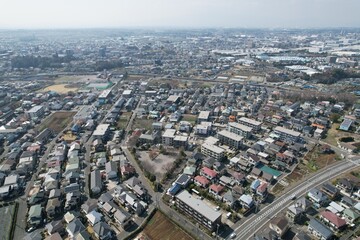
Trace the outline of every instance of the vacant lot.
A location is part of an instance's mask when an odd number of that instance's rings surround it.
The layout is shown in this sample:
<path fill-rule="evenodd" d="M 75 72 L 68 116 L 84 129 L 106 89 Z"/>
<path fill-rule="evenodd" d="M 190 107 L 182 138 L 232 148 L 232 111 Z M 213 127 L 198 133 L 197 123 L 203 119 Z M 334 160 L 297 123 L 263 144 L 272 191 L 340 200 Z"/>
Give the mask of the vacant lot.
<path fill-rule="evenodd" d="M 340 157 L 335 153 L 329 154 L 325 154 L 321 153 L 319 147 L 316 147 L 308 153 L 304 158 L 304 162 L 310 171 L 316 171 L 325 167 L 333 163 L 338 160 L 340 160 Z"/>
<path fill-rule="evenodd" d="M 142 129 L 151 130 L 152 128 L 152 123 L 155 121 L 151 119 L 143 119 L 135 118 L 133 124 L 132 129 Z"/>
<path fill-rule="evenodd" d="M 11 235 L 11 231 L 14 218 L 15 211 L 16 207 L 15 204 L 12 205 L 0 207 L 0 216 L 1 214 L 0 223 L 0 239 L 10 239 Z"/>
<path fill-rule="evenodd" d="M 144 235 L 146 235 L 147 239 L 156 240 L 167 240 L 165 239 L 172 240 L 192 240 L 193 238 L 186 233 L 186 232 L 170 221 L 167 217 L 160 212 L 158 210 L 146 226 L 143 232 Z"/>
<path fill-rule="evenodd" d="M 77 113 L 75 112 L 67 112 L 61 111 L 63 112 L 56 112 L 51 115 L 47 118 L 40 124 L 38 128 L 39 132 L 40 132 L 46 128 L 48 128 L 52 129 L 55 133 L 56 134 L 60 133 L 63 129 L 67 127 L 67 125 L 73 120 L 73 116 Z"/>
<path fill-rule="evenodd" d="M 52 85 L 45 88 L 40 91 L 43 92 L 54 91 L 60 94 L 65 94 L 72 91 L 73 92 L 77 91 L 78 89 L 79 88 L 69 87 L 65 84 L 55 84 L 57 85 Z"/>
<path fill-rule="evenodd" d="M 153 150 L 147 151 L 139 151 L 140 158 L 139 159 L 142 163 L 144 169 L 151 173 L 155 175 L 157 179 L 162 179 L 166 173 L 172 166 L 175 160 L 177 154 L 171 155 L 170 154 L 166 155 L 160 154 L 159 150 L 154 149 Z"/>
<path fill-rule="evenodd" d="M 184 114 L 182 118 L 183 121 L 187 121 L 193 124 L 195 124 L 195 123 L 197 119 L 197 115 L 185 114 Z"/>
<path fill-rule="evenodd" d="M 121 129 L 125 129 L 130 118 L 132 113 L 130 112 L 122 112 L 122 114 L 121 114 L 117 124 L 117 128 Z"/>

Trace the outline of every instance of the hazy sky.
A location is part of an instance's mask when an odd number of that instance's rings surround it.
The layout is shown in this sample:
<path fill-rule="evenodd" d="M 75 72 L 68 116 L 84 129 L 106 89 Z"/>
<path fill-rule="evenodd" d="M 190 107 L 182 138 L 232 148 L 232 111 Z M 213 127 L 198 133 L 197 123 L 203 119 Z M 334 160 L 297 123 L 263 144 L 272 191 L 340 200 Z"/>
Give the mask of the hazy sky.
<path fill-rule="evenodd" d="M 360 27 L 360 0 L 0 0 L 0 28 L 67 28 L 130 27 L 247 27 L 315 27 Z"/>

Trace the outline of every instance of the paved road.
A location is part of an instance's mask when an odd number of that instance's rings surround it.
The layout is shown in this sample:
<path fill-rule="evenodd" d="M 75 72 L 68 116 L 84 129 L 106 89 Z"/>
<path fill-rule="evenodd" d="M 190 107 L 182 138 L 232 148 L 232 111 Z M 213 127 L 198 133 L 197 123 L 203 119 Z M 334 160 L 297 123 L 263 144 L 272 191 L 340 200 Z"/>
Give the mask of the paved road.
<path fill-rule="evenodd" d="M 305 194 L 309 190 L 335 177 L 356 167 L 360 165 L 360 159 L 359 158 L 355 159 L 349 159 L 336 164 L 330 166 L 326 169 L 324 169 L 310 177 L 306 181 L 302 182 L 296 186 L 290 191 L 281 197 L 276 199 L 275 201 L 266 207 L 260 210 L 257 214 L 250 217 L 244 222 L 234 225 L 234 231 L 237 235 L 236 239 L 239 239 L 243 240 L 248 239 L 254 235 L 257 230 L 262 228 L 266 224 L 268 223 L 270 219 L 283 210 L 291 203 L 291 198 L 293 195 L 298 196 Z"/>

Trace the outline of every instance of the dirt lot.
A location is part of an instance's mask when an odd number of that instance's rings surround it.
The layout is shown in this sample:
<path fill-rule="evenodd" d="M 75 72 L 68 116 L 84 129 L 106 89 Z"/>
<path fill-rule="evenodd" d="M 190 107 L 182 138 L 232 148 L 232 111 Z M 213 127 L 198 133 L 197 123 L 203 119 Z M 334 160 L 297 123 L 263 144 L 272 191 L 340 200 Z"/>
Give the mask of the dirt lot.
<path fill-rule="evenodd" d="M 169 220 L 169 219 L 159 211 L 155 213 L 155 214 L 146 226 L 142 234 L 146 236 L 145 239 L 156 240 L 166 240 L 164 239 L 173 240 L 192 240 L 193 238 L 180 228 Z"/>
<path fill-rule="evenodd" d="M 73 119 L 73 116 L 77 113 L 75 112 L 55 112 L 43 121 L 38 127 L 38 131 L 40 132 L 46 128 L 48 128 L 52 129 L 55 133 L 56 134 L 60 133 Z"/>
<path fill-rule="evenodd" d="M 139 160 L 141 161 L 143 166 L 145 170 L 154 174 L 155 174 L 156 178 L 158 179 L 162 179 L 166 173 L 172 166 L 176 158 L 176 154 L 166 154 L 168 155 L 159 154 L 159 151 L 155 150 L 150 150 L 152 151 L 140 151 L 138 152 L 140 156 Z"/>
<path fill-rule="evenodd" d="M 65 94 L 71 91 L 74 92 L 78 90 L 78 88 L 70 87 L 69 87 L 65 84 L 55 84 L 57 85 L 52 85 L 45 88 L 40 91 L 43 92 L 54 91 L 60 94 Z"/>

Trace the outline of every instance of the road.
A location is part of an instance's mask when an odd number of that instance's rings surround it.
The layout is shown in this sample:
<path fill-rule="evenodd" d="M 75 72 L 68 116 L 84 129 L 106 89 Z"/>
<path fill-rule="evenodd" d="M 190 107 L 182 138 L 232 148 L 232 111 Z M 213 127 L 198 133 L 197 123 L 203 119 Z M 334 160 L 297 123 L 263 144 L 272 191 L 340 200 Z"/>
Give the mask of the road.
<path fill-rule="evenodd" d="M 284 195 L 274 200 L 274 202 L 262 209 L 256 214 L 251 217 L 247 218 L 245 222 L 239 223 L 234 226 L 234 231 L 237 235 L 236 239 L 240 239 L 243 240 L 251 238 L 254 234 L 266 224 L 277 214 L 287 208 L 291 201 L 292 196 L 298 196 L 303 195 L 309 190 L 341 174 L 359 166 L 360 162 L 360 158 L 356 159 L 348 159 L 339 163 L 332 165 L 327 168 L 320 171 L 309 178 L 303 182 L 300 183 L 291 190 Z"/>

